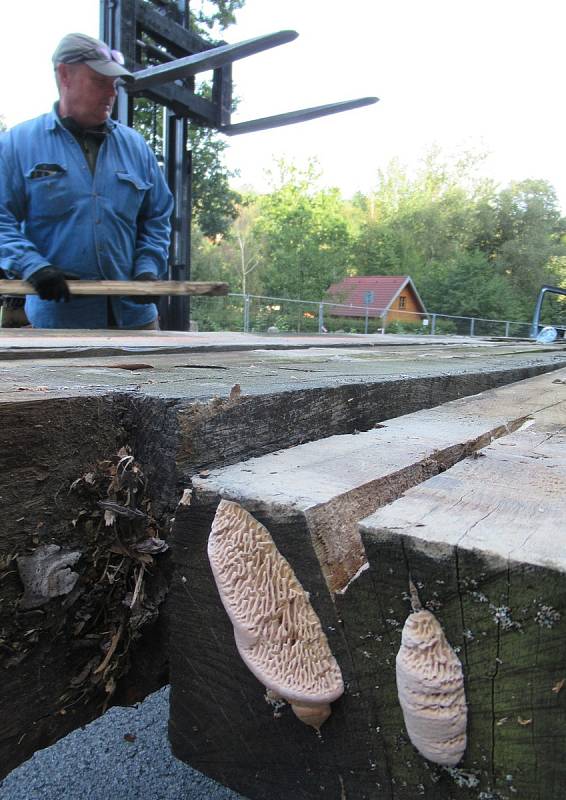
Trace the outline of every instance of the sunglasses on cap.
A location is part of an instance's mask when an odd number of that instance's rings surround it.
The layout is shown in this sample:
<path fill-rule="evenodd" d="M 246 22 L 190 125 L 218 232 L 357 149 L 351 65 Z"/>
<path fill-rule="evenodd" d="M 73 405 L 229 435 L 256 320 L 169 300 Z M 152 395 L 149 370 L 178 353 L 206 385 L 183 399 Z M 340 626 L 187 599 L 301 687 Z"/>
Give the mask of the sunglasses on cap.
<path fill-rule="evenodd" d="M 79 56 L 66 58 L 64 63 L 74 63 L 92 60 L 104 60 L 108 62 L 113 61 L 121 66 L 124 66 L 125 60 L 123 53 L 117 50 L 111 49 L 105 45 L 93 46 L 90 50 L 82 50 Z"/>

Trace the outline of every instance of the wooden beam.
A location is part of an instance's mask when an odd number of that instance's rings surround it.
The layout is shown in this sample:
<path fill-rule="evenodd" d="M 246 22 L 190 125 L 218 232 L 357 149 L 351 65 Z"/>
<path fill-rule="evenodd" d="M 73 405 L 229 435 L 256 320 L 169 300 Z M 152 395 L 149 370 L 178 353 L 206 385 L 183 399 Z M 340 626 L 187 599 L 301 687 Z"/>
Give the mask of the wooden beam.
<path fill-rule="evenodd" d="M 456 784 L 470 778 L 485 797 L 498 787 L 518 787 L 519 796 L 559 798 L 566 772 L 559 755 L 566 716 L 560 691 L 566 653 L 563 625 L 566 604 L 564 589 L 565 458 L 543 440 L 565 420 L 564 370 L 386 422 L 358 435 L 330 437 L 193 477 L 191 505 L 179 505 L 173 530 L 177 580 L 169 596 L 172 625 L 170 736 L 174 755 L 250 798 L 337 800 L 346 797 L 384 797 L 401 800 L 422 796 L 453 800 Z M 235 648 L 230 621 L 217 594 L 205 550 L 212 517 L 221 498 L 238 502 L 265 525 L 311 599 L 342 672 L 347 691 L 336 703 L 319 739 L 282 704 L 274 709 L 266 700 L 264 687 L 246 669 Z M 436 614 L 464 665 L 470 717 L 469 744 L 461 769 L 443 771 L 426 762 L 408 741 L 395 686 L 395 659 L 404 623 L 412 610 L 408 602 L 410 574 L 418 586 L 423 604 Z M 543 474 L 522 521 L 520 510 L 505 533 L 515 534 L 518 560 L 508 585 L 508 560 L 493 558 L 489 548 L 502 534 L 495 511 L 502 517 L 519 472 L 527 485 L 529 469 Z M 429 507 L 415 503 L 415 544 L 406 563 L 404 515 L 393 514 L 394 501 L 434 475 L 442 476 L 448 494 L 444 512 L 434 517 Z M 478 451 L 496 438 L 503 471 L 486 471 L 473 517 L 466 513 L 469 486 L 453 478 L 459 460 L 476 470 L 486 460 Z M 357 523 L 371 504 L 389 517 L 387 547 L 361 534 Z M 533 526 L 538 526 L 540 547 L 558 553 L 543 563 L 528 558 L 525 545 Z M 532 449 L 532 441 L 514 455 L 531 419 L 549 424 Z M 442 540 L 450 526 L 454 526 L 451 561 L 422 539 Z M 460 562 L 459 509 L 471 534 L 470 548 Z M 545 543 L 544 521 L 552 517 L 553 540 Z M 482 522 L 491 542 L 477 541 Z M 515 624 L 518 615 L 527 632 L 524 638 Z"/>
<path fill-rule="evenodd" d="M 70 280 L 68 284 L 73 296 L 113 296 L 174 295 L 200 295 L 211 296 L 226 295 L 229 289 L 228 284 L 221 282 L 203 282 L 181 281 L 120 281 L 104 280 L 100 281 L 90 280 Z M 11 280 L 0 280 L 0 294 L 15 296 L 37 294 L 36 290 L 27 281 Z"/>

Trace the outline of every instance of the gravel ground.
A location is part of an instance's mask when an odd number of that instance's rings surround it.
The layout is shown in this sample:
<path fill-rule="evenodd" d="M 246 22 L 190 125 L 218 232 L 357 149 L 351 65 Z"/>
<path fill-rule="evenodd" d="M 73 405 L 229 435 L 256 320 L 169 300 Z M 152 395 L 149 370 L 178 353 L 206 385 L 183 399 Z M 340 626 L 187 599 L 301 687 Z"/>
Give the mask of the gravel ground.
<path fill-rule="evenodd" d="M 169 690 L 166 688 L 148 697 L 142 704 L 133 708 L 113 707 L 101 718 L 69 735 L 50 748 L 37 752 L 33 757 L 9 774 L 0 784 L 0 800 L 110 800 L 246 800 L 239 795 L 225 787 L 216 783 L 173 757 L 170 751 L 167 732 Z"/>

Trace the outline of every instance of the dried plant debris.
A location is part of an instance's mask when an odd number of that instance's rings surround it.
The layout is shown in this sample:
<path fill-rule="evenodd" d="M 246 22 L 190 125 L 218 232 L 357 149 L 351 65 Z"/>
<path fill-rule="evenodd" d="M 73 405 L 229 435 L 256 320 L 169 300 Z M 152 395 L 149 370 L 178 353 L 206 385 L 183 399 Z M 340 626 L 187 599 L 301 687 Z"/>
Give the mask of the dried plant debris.
<path fill-rule="evenodd" d="M 64 637 L 68 643 L 68 663 L 74 671 L 68 690 L 60 699 L 62 712 L 70 706 L 99 697 L 105 708 L 116 688 L 117 682 L 129 669 L 131 647 L 145 625 L 155 620 L 166 590 L 155 576 L 155 560 L 169 547 L 160 534 L 160 523 L 153 516 L 144 475 L 129 448 L 123 447 L 113 456 L 93 465 L 69 485 L 69 505 L 79 509 L 69 524 L 67 533 L 58 536 L 58 544 L 46 542 L 37 547 L 35 538 L 30 539 L 30 552 L 13 557 L 6 566 L 14 571 L 14 559 L 25 591 L 9 615 L 10 630 L 0 627 L 0 665 L 10 667 L 21 662 L 40 641 L 48 646 L 54 635 Z"/>
<path fill-rule="evenodd" d="M 286 559 L 279 553 L 268 530 L 237 503 L 221 500 L 209 536 L 208 554 L 221 599 L 233 625 L 237 648 L 246 665 L 270 692 L 270 697 L 286 699 L 301 720 L 318 730 L 330 714 L 330 703 L 342 695 L 344 688 L 340 669 L 330 650 L 325 633 L 307 595 Z"/>
<path fill-rule="evenodd" d="M 419 604 L 413 603 L 414 610 L 405 622 L 402 634 L 402 643 L 396 659 L 396 675 L 399 700 L 403 712 L 406 728 L 412 743 L 421 754 L 430 761 L 445 766 L 456 766 L 463 756 L 466 748 L 467 709 L 461 663 L 446 638 L 438 620 L 431 612 L 419 608 Z"/>

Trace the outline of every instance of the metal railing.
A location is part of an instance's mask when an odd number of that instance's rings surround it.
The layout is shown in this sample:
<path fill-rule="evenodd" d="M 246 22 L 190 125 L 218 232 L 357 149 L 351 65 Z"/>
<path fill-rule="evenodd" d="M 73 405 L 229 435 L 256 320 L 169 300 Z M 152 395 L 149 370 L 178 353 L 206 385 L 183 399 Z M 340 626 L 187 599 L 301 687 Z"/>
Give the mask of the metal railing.
<path fill-rule="evenodd" d="M 532 338 L 536 338 L 540 329 L 540 318 L 542 309 L 542 305 L 545 295 L 549 293 L 562 296 L 566 296 L 566 289 L 547 285 L 543 285 L 537 298 L 530 334 Z M 559 326 L 555 326 L 558 330 L 562 330 L 564 333 L 564 329 Z"/>
<path fill-rule="evenodd" d="M 375 333 L 387 331 L 431 335 L 452 333 L 469 336 L 494 336 L 530 338 L 532 323 L 528 322 L 436 313 L 424 313 L 399 309 L 389 310 L 370 305 L 354 305 L 332 302 L 303 300 L 247 294 L 231 293 L 225 297 L 204 298 L 196 297 L 191 300 L 191 318 L 200 330 L 234 330 L 245 332 L 332 333 L 336 332 Z M 341 309 L 341 315 L 333 315 L 332 310 Z"/>

